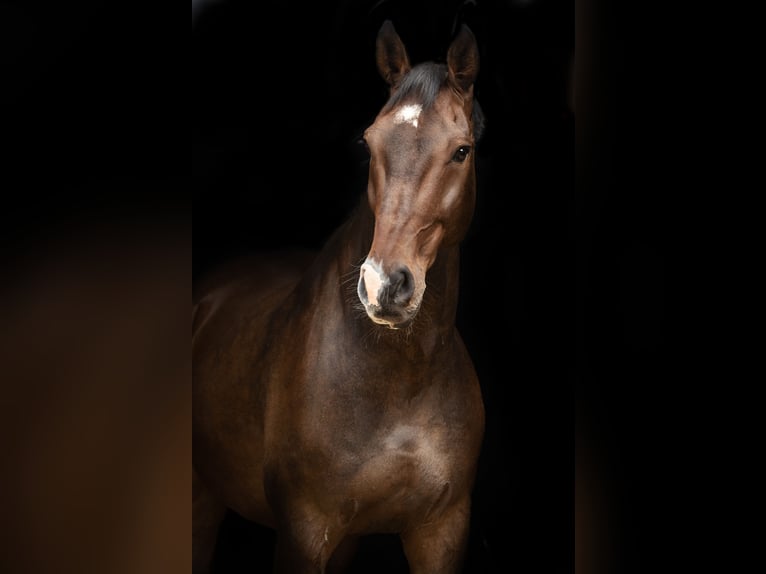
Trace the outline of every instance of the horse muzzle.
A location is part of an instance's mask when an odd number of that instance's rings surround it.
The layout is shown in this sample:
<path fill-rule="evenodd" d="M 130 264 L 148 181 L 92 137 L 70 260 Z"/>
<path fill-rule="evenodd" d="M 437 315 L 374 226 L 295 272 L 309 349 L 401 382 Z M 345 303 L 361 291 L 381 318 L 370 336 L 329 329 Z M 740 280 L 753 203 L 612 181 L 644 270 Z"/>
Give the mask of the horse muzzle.
<path fill-rule="evenodd" d="M 390 272 L 384 272 L 382 266 L 373 259 L 368 258 L 361 268 L 357 291 L 360 300 L 364 306 L 366 313 L 373 322 L 395 329 L 404 328 L 411 323 L 418 311 L 422 294 L 422 290 L 417 289 L 415 277 L 410 269 L 404 265 L 395 266 Z"/>

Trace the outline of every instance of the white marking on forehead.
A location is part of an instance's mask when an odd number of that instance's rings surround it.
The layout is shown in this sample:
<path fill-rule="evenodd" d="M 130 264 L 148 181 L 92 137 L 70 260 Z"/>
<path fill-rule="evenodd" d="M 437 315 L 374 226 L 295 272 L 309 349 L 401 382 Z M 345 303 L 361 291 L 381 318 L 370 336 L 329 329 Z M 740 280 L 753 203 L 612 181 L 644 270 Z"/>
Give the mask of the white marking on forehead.
<path fill-rule="evenodd" d="M 394 117 L 395 123 L 409 123 L 415 127 L 418 127 L 418 118 L 422 111 L 422 106 L 419 104 L 408 104 L 410 105 L 405 105 L 398 109 Z"/>

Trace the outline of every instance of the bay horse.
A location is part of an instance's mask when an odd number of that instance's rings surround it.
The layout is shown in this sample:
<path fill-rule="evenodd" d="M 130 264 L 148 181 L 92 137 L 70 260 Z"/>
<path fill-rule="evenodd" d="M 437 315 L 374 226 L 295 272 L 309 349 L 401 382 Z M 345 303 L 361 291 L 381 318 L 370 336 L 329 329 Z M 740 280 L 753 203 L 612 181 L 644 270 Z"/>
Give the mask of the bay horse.
<path fill-rule="evenodd" d="M 275 530 L 274 570 L 281 574 L 337 572 L 349 564 L 354 542 L 366 534 L 397 533 L 411 573 L 458 573 L 465 561 L 473 489 L 484 430 L 484 404 L 475 367 L 455 324 L 459 290 L 460 244 L 470 227 L 476 199 L 475 146 L 484 120 L 473 92 L 480 59 L 474 34 L 463 24 L 450 42 L 445 62 L 410 63 L 406 48 L 390 21 L 383 22 L 376 39 L 376 63 L 390 96 L 362 137 L 370 153 L 367 193 L 315 256 L 279 254 L 261 256 L 216 272 L 193 288 L 193 550 L 195 573 L 209 569 L 219 527 L 227 509 Z"/>

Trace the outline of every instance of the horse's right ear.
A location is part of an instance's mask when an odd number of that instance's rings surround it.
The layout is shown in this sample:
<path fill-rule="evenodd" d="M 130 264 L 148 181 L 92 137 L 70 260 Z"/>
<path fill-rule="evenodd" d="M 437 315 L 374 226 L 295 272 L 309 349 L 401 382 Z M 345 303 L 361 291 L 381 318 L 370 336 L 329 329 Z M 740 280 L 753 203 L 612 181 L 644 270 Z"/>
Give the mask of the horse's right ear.
<path fill-rule="evenodd" d="M 468 92 L 476 79 L 479 67 L 479 53 L 475 37 L 473 33 L 466 24 L 462 24 L 458 34 L 449 47 L 447 57 L 447 61 L 449 72 L 450 81 L 463 92 Z"/>
<path fill-rule="evenodd" d="M 393 90 L 398 84 L 401 79 L 410 69 L 410 63 L 403 43 L 390 20 L 386 20 L 382 25 L 377 35 L 376 48 L 376 61 L 379 72 L 383 78 Z"/>

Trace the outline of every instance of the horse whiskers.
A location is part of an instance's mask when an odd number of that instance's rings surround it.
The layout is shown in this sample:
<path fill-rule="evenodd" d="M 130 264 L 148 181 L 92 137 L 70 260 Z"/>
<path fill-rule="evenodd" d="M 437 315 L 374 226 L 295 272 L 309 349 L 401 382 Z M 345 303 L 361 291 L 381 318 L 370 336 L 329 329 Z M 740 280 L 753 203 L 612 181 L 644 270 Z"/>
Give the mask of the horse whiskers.
<path fill-rule="evenodd" d="M 338 283 L 343 287 L 350 285 L 356 290 L 356 285 L 358 281 L 358 274 L 347 274 L 350 276 L 343 278 L 342 276 Z"/>
<path fill-rule="evenodd" d="M 359 275 L 361 267 L 361 262 L 359 265 L 351 264 L 352 268 L 350 271 L 343 273 L 339 275 L 339 283 L 342 287 L 352 282 L 355 285 L 358 280 Z"/>

